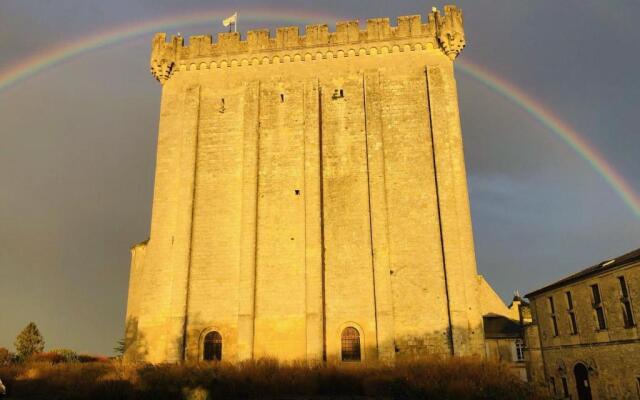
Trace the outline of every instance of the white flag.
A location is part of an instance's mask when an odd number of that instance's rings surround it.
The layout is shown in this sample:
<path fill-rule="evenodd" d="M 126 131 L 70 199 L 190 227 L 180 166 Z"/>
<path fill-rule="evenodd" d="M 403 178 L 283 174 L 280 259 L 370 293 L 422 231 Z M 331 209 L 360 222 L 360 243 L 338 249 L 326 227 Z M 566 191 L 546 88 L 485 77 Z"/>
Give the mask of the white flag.
<path fill-rule="evenodd" d="M 232 24 L 236 24 L 237 22 L 237 12 L 231 16 L 223 20 L 223 25 L 226 27 L 230 26 Z"/>

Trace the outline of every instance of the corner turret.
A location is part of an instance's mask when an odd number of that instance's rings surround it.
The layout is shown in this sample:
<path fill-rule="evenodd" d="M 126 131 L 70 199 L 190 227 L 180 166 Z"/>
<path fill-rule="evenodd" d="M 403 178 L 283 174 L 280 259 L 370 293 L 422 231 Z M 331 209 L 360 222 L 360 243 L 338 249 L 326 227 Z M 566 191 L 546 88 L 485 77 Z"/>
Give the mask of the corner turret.
<path fill-rule="evenodd" d="M 166 33 L 156 33 L 152 41 L 152 49 L 150 61 L 150 69 L 153 76 L 163 85 L 168 80 L 172 73 L 176 63 L 178 48 L 184 46 L 184 39 L 180 36 L 172 36 L 171 42 L 167 43 L 166 40 Z"/>
<path fill-rule="evenodd" d="M 432 13 L 434 14 L 437 27 L 437 38 L 440 45 L 449 58 L 453 60 L 458 56 L 466 44 L 465 36 L 463 26 L 463 20 L 462 11 L 457 7 L 450 5 L 446 5 L 444 8 L 444 13 L 442 17 L 434 7 Z"/>

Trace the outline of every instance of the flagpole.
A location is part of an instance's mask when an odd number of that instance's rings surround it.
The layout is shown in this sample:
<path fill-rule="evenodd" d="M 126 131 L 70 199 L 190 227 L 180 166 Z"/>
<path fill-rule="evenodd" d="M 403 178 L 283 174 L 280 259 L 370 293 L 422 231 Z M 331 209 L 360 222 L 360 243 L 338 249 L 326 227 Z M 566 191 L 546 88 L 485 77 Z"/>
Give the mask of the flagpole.
<path fill-rule="evenodd" d="M 236 20 L 234 24 L 234 32 L 237 33 L 237 28 L 238 20 L 237 11 L 236 13 Z"/>

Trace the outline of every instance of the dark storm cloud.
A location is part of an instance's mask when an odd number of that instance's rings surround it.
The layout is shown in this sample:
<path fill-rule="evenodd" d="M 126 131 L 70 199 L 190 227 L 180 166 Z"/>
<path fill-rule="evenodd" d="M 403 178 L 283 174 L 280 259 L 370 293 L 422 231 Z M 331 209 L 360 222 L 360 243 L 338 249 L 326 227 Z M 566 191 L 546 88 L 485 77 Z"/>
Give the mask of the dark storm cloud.
<path fill-rule="evenodd" d="M 40 325 L 50 347 L 71 347 L 79 350 L 108 353 L 122 335 L 128 278 L 129 246 L 148 237 L 158 117 L 160 87 L 148 74 L 148 38 L 81 56 L 0 92 L 0 197 L 0 346 L 11 346 L 18 331 L 32 319 Z M 564 143 L 510 101 L 467 76 L 458 75 L 458 82 L 479 269 L 506 300 L 514 289 L 526 291 L 572 271 L 640 246 L 640 223 L 601 176 Z M 464 9 L 468 47 L 462 55 L 521 87 L 585 136 L 640 192 L 640 163 L 637 154 L 640 143 L 636 120 L 640 97 L 640 81 L 637 77 L 640 5 L 636 2 L 552 1 L 525 2 L 472 0 L 458 3 Z M 247 10 L 254 6 L 282 9 L 290 7 L 356 18 L 426 13 L 433 4 L 442 8 L 442 2 L 404 1 L 223 1 L 195 0 L 179 2 L 150 0 L 76 1 L 3 0 L 0 4 L 0 71 L 25 56 L 96 31 L 161 16 L 219 7 Z M 219 21 L 212 21 L 213 32 Z"/>

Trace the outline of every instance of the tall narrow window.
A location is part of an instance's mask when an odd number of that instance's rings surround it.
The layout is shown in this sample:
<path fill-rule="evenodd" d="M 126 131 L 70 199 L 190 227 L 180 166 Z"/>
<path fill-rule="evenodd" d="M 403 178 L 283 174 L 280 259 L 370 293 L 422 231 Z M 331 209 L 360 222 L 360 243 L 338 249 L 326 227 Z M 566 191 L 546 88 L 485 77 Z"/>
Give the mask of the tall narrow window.
<path fill-rule="evenodd" d="M 555 314 L 555 306 L 553 297 L 548 297 L 550 313 L 550 318 L 552 323 L 553 335 L 554 336 L 558 336 L 559 334 L 557 320 L 557 318 Z"/>
<path fill-rule="evenodd" d="M 569 398 L 570 395 L 569 392 L 568 384 L 566 376 L 561 378 L 562 383 L 563 393 L 564 398 Z"/>
<path fill-rule="evenodd" d="M 591 286 L 593 298 L 593 302 L 592 304 L 596 315 L 596 319 L 598 327 L 598 330 L 603 330 L 607 329 L 603 305 L 600 293 L 599 286 L 595 284 Z"/>
<path fill-rule="evenodd" d="M 578 330 L 576 317 L 571 292 L 567 291 L 566 294 L 567 304 L 571 330 L 571 334 L 574 335 L 578 333 Z"/>
<path fill-rule="evenodd" d="M 639 399 L 640 397 L 640 377 L 637 377 L 636 380 L 636 386 L 638 394 Z"/>
<path fill-rule="evenodd" d="M 515 361 L 523 361 L 525 360 L 524 353 L 524 343 L 522 339 L 516 339 L 515 342 Z"/>
<path fill-rule="evenodd" d="M 212 331 L 205 336 L 204 343 L 203 359 L 207 361 L 220 361 L 222 357 L 222 338 L 220 334 L 216 331 Z"/>
<path fill-rule="evenodd" d="M 342 361 L 360 361 L 361 359 L 360 335 L 357 329 L 352 327 L 348 327 L 343 330 L 341 338 L 342 353 Z"/>
<path fill-rule="evenodd" d="M 629 328 L 635 326 L 635 322 L 630 300 L 628 287 L 624 276 L 618 277 L 621 291 L 621 300 L 623 316 L 625 327 Z"/>
<path fill-rule="evenodd" d="M 555 382 L 555 378 L 554 377 L 550 377 L 550 389 L 554 396 L 558 395 L 557 394 L 557 390 Z"/>

